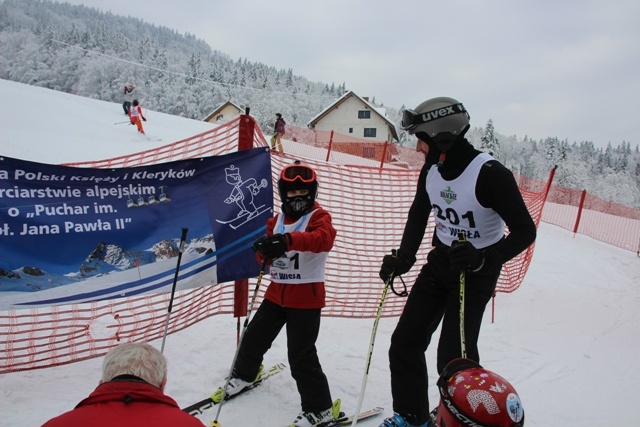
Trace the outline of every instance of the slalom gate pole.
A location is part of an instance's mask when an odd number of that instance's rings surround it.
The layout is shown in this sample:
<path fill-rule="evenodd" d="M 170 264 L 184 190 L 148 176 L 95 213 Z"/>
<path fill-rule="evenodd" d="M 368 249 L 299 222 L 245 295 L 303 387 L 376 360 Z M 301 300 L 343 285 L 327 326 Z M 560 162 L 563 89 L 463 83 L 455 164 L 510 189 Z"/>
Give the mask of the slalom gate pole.
<path fill-rule="evenodd" d="M 358 420 L 357 416 L 360 412 L 362 406 L 371 362 L 373 353 L 375 338 L 379 321 L 381 316 L 383 305 L 385 301 L 388 290 L 392 283 L 394 276 L 390 276 L 385 282 L 381 297 L 378 306 L 372 330 L 365 367 L 365 371 L 362 382 L 361 389 L 356 409 L 354 413 L 356 415 L 353 420 L 351 426 L 355 427 Z"/>
<path fill-rule="evenodd" d="M 179 245 L 179 252 L 174 276 L 172 289 L 166 317 L 165 326 L 161 348 L 161 353 L 163 353 L 164 348 L 167 334 L 168 330 L 169 320 L 172 308 L 179 270 L 182 256 L 184 249 L 186 237 L 189 228 L 182 228 L 182 233 Z"/>
<path fill-rule="evenodd" d="M 461 354 L 462 358 L 467 358 L 466 349 L 465 327 L 464 322 L 465 291 L 466 283 L 466 275 L 464 267 L 460 272 L 459 283 L 460 281 L 459 290 L 459 296 L 460 308 L 459 310 L 460 332 Z M 466 234 L 463 232 L 458 232 L 458 242 L 466 242 Z"/>
<path fill-rule="evenodd" d="M 226 391 L 228 387 L 239 352 L 241 344 L 248 326 L 251 316 L 254 304 L 257 297 L 258 293 L 268 260 L 266 257 L 263 261 L 257 280 L 256 284 L 248 309 L 241 334 L 237 343 L 237 347 L 233 359 L 225 384 L 223 388 L 224 393 L 222 399 L 218 405 L 218 407 L 214 421 L 211 422 L 211 426 L 215 427 L 219 427 L 221 426 L 218 420 L 223 404 L 226 399 Z"/>

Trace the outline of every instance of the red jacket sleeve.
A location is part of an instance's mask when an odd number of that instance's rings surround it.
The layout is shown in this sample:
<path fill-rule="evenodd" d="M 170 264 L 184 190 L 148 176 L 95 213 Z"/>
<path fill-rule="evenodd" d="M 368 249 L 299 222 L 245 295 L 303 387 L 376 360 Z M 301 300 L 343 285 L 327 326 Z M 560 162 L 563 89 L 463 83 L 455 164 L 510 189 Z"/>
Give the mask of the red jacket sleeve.
<path fill-rule="evenodd" d="M 330 213 L 322 208 L 317 202 L 314 206 L 314 212 L 305 231 L 299 231 L 290 233 L 288 250 L 292 250 L 317 253 L 324 252 L 328 252 L 332 249 L 337 233 L 332 224 L 332 219 Z M 274 234 L 274 229 L 278 216 L 275 216 L 268 219 L 266 225 L 266 235 L 270 236 Z M 256 259 L 262 265 L 263 257 L 258 253 L 256 253 Z M 288 222 L 294 222 L 289 218 L 284 219 Z"/>
<path fill-rule="evenodd" d="M 332 218 L 328 211 L 325 210 L 316 204 L 315 210 L 305 231 L 299 231 L 290 233 L 289 250 L 294 250 L 304 252 L 314 252 L 312 253 L 328 252 L 332 249 L 335 239 L 337 233 L 332 224 Z"/>

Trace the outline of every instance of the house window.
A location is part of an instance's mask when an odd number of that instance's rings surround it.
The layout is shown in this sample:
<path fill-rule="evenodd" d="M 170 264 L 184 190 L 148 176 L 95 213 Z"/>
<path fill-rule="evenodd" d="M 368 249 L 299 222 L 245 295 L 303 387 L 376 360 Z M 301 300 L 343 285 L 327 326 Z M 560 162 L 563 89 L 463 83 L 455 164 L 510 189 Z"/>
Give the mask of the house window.
<path fill-rule="evenodd" d="M 375 148 L 373 147 L 364 147 L 363 150 L 363 157 L 366 158 L 375 158 Z"/>
<path fill-rule="evenodd" d="M 375 138 L 376 136 L 376 128 L 364 128 L 364 135 L 365 139 L 367 137 Z"/>
<path fill-rule="evenodd" d="M 371 111 L 367 110 L 362 110 L 358 111 L 358 118 L 361 119 L 370 119 L 371 115 Z"/>
<path fill-rule="evenodd" d="M 349 128 L 349 132 L 348 130 L 349 133 L 353 133 L 353 128 Z"/>

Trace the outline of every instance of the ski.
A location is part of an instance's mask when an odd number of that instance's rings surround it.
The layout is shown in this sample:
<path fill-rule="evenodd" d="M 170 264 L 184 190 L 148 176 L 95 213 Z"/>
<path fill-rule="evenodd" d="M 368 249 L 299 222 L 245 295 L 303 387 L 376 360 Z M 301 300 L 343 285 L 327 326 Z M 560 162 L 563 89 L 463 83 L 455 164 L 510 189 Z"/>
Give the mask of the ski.
<path fill-rule="evenodd" d="M 263 371 L 255 381 L 249 386 L 232 396 L 227 395 L 224 400 L 229 400 L 238 396 L 256 387 L 269 378 L 283 371 L 285 367 L 285 365 L 281 363 L 275 365 L 268 369 Z M 213 399 L 213 393 L 212 395 L 182 409 L 183 411 L 195 416 L 202 414 L 205 410 L 209 409 L 217 404 Z"/>
<path fill-rule="evenodd" d="M 342 412 L 340 417 L 334 420 L 319 425 L 319 427 L 328 427 L 347 426 L 352 424 L 356 415 L 350 415 L 348 416 L 343 413 Z M 384 408 L 380 407 L 376 407 L 366 411 L 360 412 L 357 416 L 358 421 L 373 417 L 382 413 Z"/>
<path fill-rule="evenodd" d="M 145 134 L 146 135 L 142 135 L 149 141 L 154 141 L 158 142 L 163 140 L 160 138 L 148 136 Z"/>
<path fill-rule="evenodd" d="M 251 220 L 265 212 L 271 209 L 270 207 L 263 205 L 251 212 L 245 210 L 234 218 L 229 220 L 224 220 L 216 219 L 216 222 L 223 224 L 227 224 L 234 229 L 236 229 Z"/>

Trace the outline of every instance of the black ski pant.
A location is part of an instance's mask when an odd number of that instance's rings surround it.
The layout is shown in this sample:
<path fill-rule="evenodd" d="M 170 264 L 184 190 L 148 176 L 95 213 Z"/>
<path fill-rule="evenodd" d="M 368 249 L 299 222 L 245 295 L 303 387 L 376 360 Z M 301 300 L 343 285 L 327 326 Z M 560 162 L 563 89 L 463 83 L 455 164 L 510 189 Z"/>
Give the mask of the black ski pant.
<path fill-rule="evenodd" d="M 462 357 L 460 330 L 460 274 L 452 271 L 445 250 L 436 248 L 429 253 L 427 263 L 423 267 L 409 295 L 402 314 L 392 335 L 389 356 L 393 405 L 394 411 L 404 416 L 411 424 L 420 425 L 427 422 L 430 410 L 428 392 L 428 373 L 425 355 L 433 334 L 442 320 L 442 327 L 437 350 L 437 368 L 439 375 L 447 363 L 456 358 Z M 499 270 L 488 275 L 466 272 L 464 323 L 467 358 L 480 362 L 477 344 L 483 313 L 494 292 L 499 274 Z"/>
<path fill-rule="evenodd" d="M 128 101 L 124 101 L 126 102 L 123 102 L 123 107 L 124 113 L 128 115 L 129 114 L 129 110 L 131 107 L 132 103 Z"/>
<path fill-rule="evenodd" d="M 250 321 L 242 341 L 234 369 L 234 375 L 246 381 L 252 381 L 257 375 L 265 353 L 269 350 L 273 342 L 286 323 L 288 358 L 292 376 L 296 382 L 301 399 L 302 410 L 306 412 L 316 412 L 328 409 L 332 406 L 332 401 L 327 378 L 323 371 L 319 361 L 315 344 L 319 333 L 321 316 L 321 309 L 302 309 L 282 307 L 268 300 L 264 300 L 256 312 L 254 318 Z"/>

